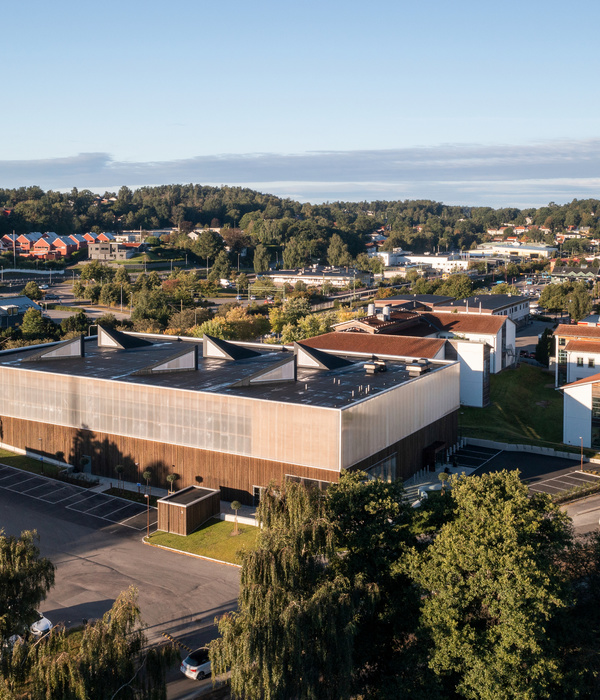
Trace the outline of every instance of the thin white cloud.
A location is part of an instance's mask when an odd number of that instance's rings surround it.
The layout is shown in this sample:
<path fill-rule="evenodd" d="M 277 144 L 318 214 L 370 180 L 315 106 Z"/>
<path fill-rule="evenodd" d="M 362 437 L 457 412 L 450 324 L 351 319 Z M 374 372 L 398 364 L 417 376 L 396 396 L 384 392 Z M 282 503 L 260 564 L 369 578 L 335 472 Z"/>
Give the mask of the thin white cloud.
<path fill-rule="evenodd" d="M 116 161 L 107 153 L 84 153 L 73 157 L 24 161 L 0 161 L 0 187 L 14 187 L 37 184 L 45 189 L 89 188 L 94 190 L 115 189 L 124 184 L 134 188 L 147 185 L 192 182 L 210 185 L 240 185 L 305 201 L 376 199 L 428 198 L 453 203 L 498 206 L 533 206 L 549 202 L 599 196 L 600 177 L 600 138 L 582 141 L 554 141 L 523 146 L 505 145 L 452 144 L 389 150 L 312 152 L 300 154 L 277 154 L 267 153 L 200 156 L 182 160 L 138 163 Z"/>

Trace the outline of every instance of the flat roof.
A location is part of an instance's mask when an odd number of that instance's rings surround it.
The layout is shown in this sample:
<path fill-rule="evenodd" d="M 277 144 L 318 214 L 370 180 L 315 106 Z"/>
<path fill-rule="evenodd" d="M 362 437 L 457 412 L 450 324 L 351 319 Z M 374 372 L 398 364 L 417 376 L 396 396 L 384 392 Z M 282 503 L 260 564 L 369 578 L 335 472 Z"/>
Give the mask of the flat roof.
<path fill-rule="evenodd" d="M 470 310 L 480 308 L 491 311 L 521 303 L 529 302 L 529 298 L 521 295 L 501 294 L 482 294 L 459 300 L 454 300 L 438 306 L 441 311 L 444 307 L 460 308 L 464 308 L 468 305 Z"/>
<path fill-rule="evenodd" d="M 192 485 L 177 492 L 175 492 L 159 499 L 159 502 L 165 502 L 186 507 L 207 497 L 219 492 L 218 490 Z"/>
<path fill-rule="evenodd" d="M 98 346 L 96 337 L 85 339 L 85 356 L 65 359 L 33 360 L 41 348 L 51 348 L 53 344 L 31 348 L 27 347 L 0 352 L 0 367 L 4 367 L 29 371 L 183 390 L 340 409 L 361 401 L 414 379 L 407 371 L 405 361 L 387 360 L 387 371 L 367 374 L 363 364 L 372 360 L 372 353 L 365 353 L 364 357 L 347 356 L 339 352 L 333 353 L 338 357 L 345 357 L 353 364 L 340 368 L 327 370 L 297 367 L 297 381 L 285 381 L 244 386 L 234 386 L 258 373 L 273 369 L 284 359 L 293 357 L 293 352 L 280 346 L 264 344 L 237 344 L 259 351 L 258 355 L 247 359 L 231 360 L 201 357 L 203 341 L 166 336 L 134 334 L 151 341 L 152 345 L 126 350 Z M 198 344 L 198 369 L 138 375 L 134 373 L 170 358 L 185 349 L 188 344 Z M 430 365 L 432 372 L 451 364 L 446 361 L 431 361 Z"/>

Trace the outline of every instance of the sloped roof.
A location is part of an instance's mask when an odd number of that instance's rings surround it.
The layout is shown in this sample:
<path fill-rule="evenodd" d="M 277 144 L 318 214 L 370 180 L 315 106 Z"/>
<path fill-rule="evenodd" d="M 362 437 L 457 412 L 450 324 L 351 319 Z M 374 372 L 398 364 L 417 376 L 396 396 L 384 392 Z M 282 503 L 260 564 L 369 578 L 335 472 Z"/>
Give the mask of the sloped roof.
<path fill-rule="evenodd" d="M 222 358 L 234 361 L 260 356 L 260 353 L 249 348 L 205 334 L 204 337 L 206 341 L 203 345 L 204 355 L 205 357 L 209 356 L 208 349 L 211 344 L 218 349 Z"/>
<path fill-rule="evenodd" d="M 566 388 L 587 384 L 593 383 L 600 382 L 600 373 L 598 373 L 586 378 L 581 379 L 559 387 L 562 390 Z"/>
<path fill-rule="evenodd" d="M 554 336 L 561 336 L 577 338 L 595 338 L 600 340 L 600 327 L 579 325 L 571 324 L 573 325 L 562 324 L 557 326 L 554 332 Z"/>
<path fill-rule="evenodd" d="M 363 354 L 386 355 L 390 356 L 434 358 L 444 345 L 444 339 L 378 334 L 371 334 L 347 332 L 332 332 L 301 341 L 303 346 L 325 350 L 341 352 L 354 352 Z"/>
<path fill-rule="evenodd" d="M 598 342 L 582 340 L 570 340 L 567 344 L 564 349 L 567 351 L 572 352 L 593 353 L 600 354 L 600 343 Z"/>
<path fill-rule="evenodd" d="M 422 318 L 430 322 L 445 332 L 497 334 L 503 326 L 510 319 L 506 316 L 484 314 L 448 313 L 438 313 L 430 312 L 422 315 Z"/>

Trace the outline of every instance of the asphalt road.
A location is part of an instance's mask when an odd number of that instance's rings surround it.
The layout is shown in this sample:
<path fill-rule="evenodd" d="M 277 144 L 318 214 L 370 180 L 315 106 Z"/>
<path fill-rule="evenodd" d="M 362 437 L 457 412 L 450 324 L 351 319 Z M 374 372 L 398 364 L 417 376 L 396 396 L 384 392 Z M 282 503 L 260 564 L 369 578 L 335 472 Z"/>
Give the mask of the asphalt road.
<path fill-rule="evenodd" d="M 518 351 L 524 350 L 527 352 L 534 352 L 538 342 L 538 336 L 547 328 L 552 329 L 555 323 L 535 320 L 523 328 L 519 329 L 516 334 L 516 345 Z"/>
<path fill-rule="evenodd" d="M 161 550 L 142 543 L 142 533 L 120 525 L 105 524 L 101 520 L 38 501 L 24 495 L 8 491 L 0 487 L 0 526 L 8 534 L 18 535 L 22 530 L 35 529 L 39 533 L 41 552 L 56 564 L 56 584 L 40 608 L 53 623 L 78 624 L 84 619 L 96 619 L 108 610 L 119 593 L 132 585 L 138 589 L 143 623 L 149 642 L 161 640 L 163 631 L 190 647 L 196 648 L 205 644 L 217 634 L 213 619 L 236 607 L 239 583 L 239 569 Z M 185 679 L 175 668 L 170 676 L 168 697 L 173 700 L 187 697 L 202 686 L 198 682 Z"/>
<path fill-rule="evenodd" d="M 600 493 L 562 507 L 572 519 L 574 528 L 576 534 L 584 534 L 598 529 L 600 518 Z"/>

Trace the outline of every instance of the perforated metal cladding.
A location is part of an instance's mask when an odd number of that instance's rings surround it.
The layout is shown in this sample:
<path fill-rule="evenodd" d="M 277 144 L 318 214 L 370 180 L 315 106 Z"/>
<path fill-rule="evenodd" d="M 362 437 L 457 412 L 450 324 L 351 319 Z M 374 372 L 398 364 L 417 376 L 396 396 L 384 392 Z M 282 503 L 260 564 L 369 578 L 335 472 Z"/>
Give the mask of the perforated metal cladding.
<path fill-rule="evenodd" d="M 339 411 L 334 409 L 194 391 L 183 390 L 2 367 L 0 373 L 1 396 L 0 415 L 156 441 L 334 470 L 339 470 Z"/>
<path fill-rule="evenodd" d="M 458 362 L 424 375 L 414 381 L 403 384 L 393 390 L 372 396 L 369 400 L 353 405 L 341 411 L 341 442 L 342 446 L 341 463 L 342 468 L 347 468 L 410 435 L 459 408 L 459 367 Z"/>

